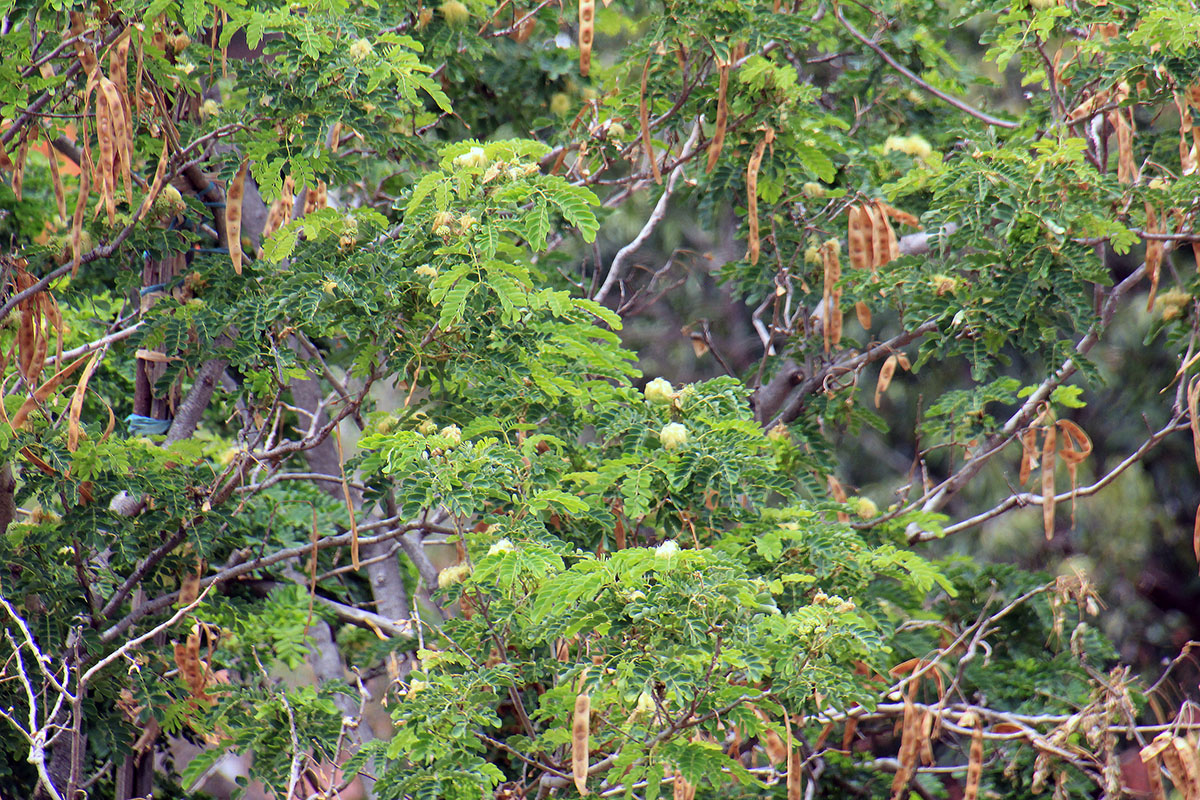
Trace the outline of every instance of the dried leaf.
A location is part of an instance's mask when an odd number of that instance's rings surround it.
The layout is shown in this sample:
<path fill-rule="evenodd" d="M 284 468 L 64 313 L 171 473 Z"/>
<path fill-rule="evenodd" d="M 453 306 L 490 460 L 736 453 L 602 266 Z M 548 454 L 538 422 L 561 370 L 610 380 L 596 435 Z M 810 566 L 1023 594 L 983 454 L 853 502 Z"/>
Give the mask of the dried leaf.
<path fill-rule="evenodd" d="M 75 452 L 78 448 L 78 444 L 80 436 L 80 429 L 79 425 L 83 402 L 86 394 L 87 385 L 99 361 L 101 351 L 97 351 L 86 366 L 76 387 L 70 403 L 68 417 L 68 451 Z"/>
<path fill-rule="evenodd" d="M 747 258 L 751 264 L 757 264 L 760 256 L 759 226 L 757 192 L 758 175 L 762 160 L 767 146 L 774 140 L 775 132 L 773 128 L 767 127 L 763 137 L 757 144 L 749 160 L 747 168 L 747 187 L 748 221 L 749 229 Z"/>
<path fill-rule="evenodd" d="M 1174 751 L 1178 768 L 1178 772 L 1173 771 L 1173 776 L 1176 787 L 1183 793 L 1185 800 L 1198 800 L 1200 796 L 1200 758 L 1194 745 L 1186 739 L 1181 737 L 1175 737 L 1171 743 L 1171 747 Z M 1164 756 L 1168 751 L 1164 749 Z"/>
<path fill-rule="evenodd" d="M 1054 534 L 1055 510 L 1056 501 L 1055 496 L 1056 436 L 1056 429 L 1054 425 L 1048 425 L 1046 429 L 1042 452 L 1042 504 L 1044 528 L 1046 539 L 1051 540 Z"/>
<path fill-rule="evenodd" d="M 229 253 L 234 267 L 235 273 L 241 275 L 243 255 L 241 244 L 242 209 L 246 174 L 248 165 L 248 161 L 243 161 L 228 188 L 225 204 L 225 219 Z"/>
<path fill-rule="evenodd" d="M 883 394 L 886 392 L 893 378 L 898 361 L 897 357 L 894 353 L 886 359 L 881 367 L 876 386 L 874 398 L 875 402 L 875 407 L 879 408 Z"/>
<path fill-rule="evenodd" d="M 869 307 L 862 301 L 857 301 L 855 307 L 856 317 L 865 331 L 869 331 L 872 323 L 872 317 Z"/>
<path fill-rule="evenodd" d="M 727 95 L 730 67 L 727 63 L 718 67 L 719 76 L 718 93 L 718 103 L 713 137 L 708 152 L 706 172 L 711 173 L 719 159 L 723 147 L 728 121 L 728 110 Z"/>
<path fill-rule="evenodd" d="M 576 698 L 572 724 L 572 775 L 574 783 L 581 796 L 589 795 L 587 784 L 589 761 L 590 697 L 585 693 L 580 693 Z"/>
<path fill-rule="evenodd" d="M 591 55 L 594 33 L 594 25 L 595 7 L 594 0 L 579 0 L 578 14 L 579 22 L 580 75 L 587 78 L 590 69 Z"/>

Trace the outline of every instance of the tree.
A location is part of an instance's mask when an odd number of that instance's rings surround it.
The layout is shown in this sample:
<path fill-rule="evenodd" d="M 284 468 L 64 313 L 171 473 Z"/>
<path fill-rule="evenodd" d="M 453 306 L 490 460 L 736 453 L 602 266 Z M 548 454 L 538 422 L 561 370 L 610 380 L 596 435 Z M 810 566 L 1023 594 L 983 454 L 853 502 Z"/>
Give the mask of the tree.
<path fill-rule="evenodd" d="M 969 554 L 980 527 L 1028 532 L 1016 510 L 1036 505 L 1046 539 L 1061 547 L 1121 536 L 1087 508 L 1168 448 L 1183 480 L 1188 427 L 1196 437 L 1196 233 L 1200 33 L 1187 3 L 856 3 L 707 0 L 625 3 L 424 2 L 121 0 L 94 5 L 0 2 L 4 420 L 0 428 L 1 784 L 14 796 L 195 796 L 225 753 L 253 756 L 247 772 L 276 797 L 333 797 L 356 781 L 376 798 L 607 796 L 816 796 L 1025 797 L 1053 784 L 1056 797 L 1200 791 L 1194 713 L 1178 696 L 1187 647 L 1158 678 L 1137 675 L 1102 633 L 1101 594 L 1087 569 L 1047 574 Z M 1151 427 L 1106 414 L 1132 377 L 1148 389 L 1128 403 Z M 1175 477 L 1175 505 L 1200 500 Z M 180 740 L 200 753 L 175 763 Z M 1174 526 L 1165 546 L 1189 549 Z"/>

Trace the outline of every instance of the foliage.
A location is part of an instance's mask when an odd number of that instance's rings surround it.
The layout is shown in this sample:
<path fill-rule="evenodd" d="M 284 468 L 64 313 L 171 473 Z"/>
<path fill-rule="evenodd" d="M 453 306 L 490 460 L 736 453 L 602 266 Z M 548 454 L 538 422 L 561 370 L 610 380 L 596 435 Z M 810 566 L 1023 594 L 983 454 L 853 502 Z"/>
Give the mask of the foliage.
<path fill-rule="evenodd" d="M 24 796 L 198 796 L 226 753 L 253 757 L 243 776 L 277 797 L 333 796 L 357 780 L 376 798 L 546 797 L 590 790 L 636 798 L 754 796 L 938 796 L 1117 795 L 1132 781 L 1168 778 L 1187 797 L 1200 791 L 1191 716 L 1165 707 L 1171 682 L 1141 683 L 1102 634 L 1097 588 L 1086 570 L 1049 576 L 928 545 L 1037 504 L 1047 539 L 1067 542 L 1080 503 L 1197 422 L 1195 242 L 1200 89 L 1195 11 L 1171 0 L 1141 6 L 1054 0 L 856 5 L 700 0 L 580 5 L 580 17 L 551 3 L 165 0 L 100 3 L 0 1 L 0 205 L 5 295 L 0 310 L 4 422 L 0 424 L 1 784 Z M 1094 473 L 1088 401 L 1108 377 L 1094 350 L 1148 284 L 1154 318 L 1136 321 L 1172 386 L 1144 404 L 1155 428 Z M 727 374 L 689 381 L 646 378 L 637 340 L 675 338 L 677 308 L 711 274 L 758 349 L 733 367 L 695 307 L 682 310 L 697 358 L 713 355 Z M 737 241 L 707 260 L 669 243 L 672 224 L 737 232 Z M 877 482 L 894 494 L 883 510 L 853 479 L 901 461 Z M 882 439 L 893 457 L 848 464 L 844 445 Z M 188 763 L 153 759 L 184 740 L 200 750 Z M 1123 775 L 1121 750 L 1132 746 L 1149 769 Z M 580 71 L 578 44 L 596 35 L 590 70 Z M 996 69 L 1026 89 L 1007 102 Z M 391 725 L 367 719 L 380 700 Z"/>

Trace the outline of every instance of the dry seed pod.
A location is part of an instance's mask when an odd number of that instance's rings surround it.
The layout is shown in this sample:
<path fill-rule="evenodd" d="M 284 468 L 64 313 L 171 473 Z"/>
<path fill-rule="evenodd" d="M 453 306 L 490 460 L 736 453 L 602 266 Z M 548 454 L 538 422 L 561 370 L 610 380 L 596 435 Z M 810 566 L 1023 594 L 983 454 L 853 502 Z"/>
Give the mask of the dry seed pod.
<path fill-rule="evenodd" d="M 595 7 L 594 0 L 579 0 L 579 38 L 580 60 L 580 75 L 587 78 L 590 69 L 591 55 L 594 33 L 594 23 Z"/>
<path fill-rule="evenodd" d="M 898 361 L 897 356 L 893 354 L 886 359 L 880 370 L 874 396 L 875 406 L 878 410 L 883 395 L 887 390 L 893 378 Z"/>
<path fill-rule="evenodd" d="M 1146 754 L 1154 745 L 1147 745 L 1140 753 L 1141 760 L 1146 770 L 1147 780 L 1152 800 L 1166 800 L 1166 795 L 1162 781 L 1160 760 L 1157 753 Z"/>
<path fill-rule="evenodd" d="M 10 424 L 13 429 L 19 429 L 32 411 L 46 402 L 49 397 L 63 382 L 89 359 L 92 354 L 85 354 L 61 370 L 38 387 L 31 397 L 28 397 L 18 409 L 11 419 Z"/>
<path fill-rule="evenodd" d="M 863 301 L 857 301 L 855 307 L 856 316 L 864 331 L 869 331 L 872 323 L 872 316 L 869 308 Z"/>
<path fill-rule="evenodd" d="M 240 275 L 242 271 L 243 254 L 241 244 L 242 208 L 246 174 L 248 165 L 248 161 L 243 161 L 238 170 L 226 193 L 225 216 L 227 238 L 229 252 L 236 274 Z"/>
<path fill-rule="evenodd" d="M 922 227 L 918 218 L 906 212 L 901 211 L 888 204 L 881 201 L 877 201 L 877 206 L 887 215 L 901 224 L 918 229 Z"/>
<path fill-rule="evenodd" d="M 844 504 L 847 502 L 847 495 L 839 480 L 834 475 L 830 474 L 827 478 L 828 485 L 830 493 L 836 502 Z M 845 523 L 849 522 L 849 514 L 840 511 L 837 514 L 838 522 Z"/>
<path fill-rule="evenodd" d="M 1019 485 L 1024 486 L 1027 482 L 1033 469 L 1037 462 L 1037 430 L 1033 426 L 1020 433 L 1020 439 L 1022 446 L 1022 456 L 1019 475 Z"/>
<path fill-rule="evenodd" d="M 1148 297 L 1147 310 L 1152 310 L 1156 296 L 1164 254 L 1164 244 L 1163 240 L 1149 239 L 1146 242 L 1145 262 L 1147 275 L 1151 282 L 1151 289 Z M 1145 205 L 1146 219 L 1146 232 L 1151 233 L 1158 233 L 1162 232 L 1159 227 L 1156 211 L 1150 203 L 1146 201 Z"/>
<path fill-rule="evenodd" d="M 1200 756 L 1198 756 L 1196 747 L 1187 739 L 1182 737 L 1175 737 L 1172 742 L 1172 747 L 1177 755 L 1180 771 L 1175 781 L 1177 788 L 1181 789 L 1186 800 L 1200 800 Z"/>
<path fill-rule="evenodd" d="M 1055 424 L 1060 428 L 1061 436 L 1059 450 L 1059 455 L 1066 464 L 1071 485 L 1072 509 L 1071 514 L 1073 528 L 1075 520 L 1075 505 L 1077 486 L 1077 467 L 1092 451 L 1093 447 L 1090 438 L 1077 424 L 1070 420 L 1060 420 Z"/>
<path fill-rule="evenodd" d="M 787 792 L 787 800 L 803 800 L 803 759 L 801 751 L 794 746 L 790 717 L 785 710 L 784 717 L 787 735 L 787 776 L 786 780 Z"/>
<path fill-rule="evenodd" d="M 883 226 L 882 217 L 873 203 L 866 203 L 861 207 L 870 229 L 871 251 L 870 269 L 873 273 L 886 262 L 888 246 L 886 230 Z"/>
<path fill-rule="evenodd" d="M 1045 536 L 1048 541 L 1053 538 L 1054 530 L 1056 500 L 1055 495 L 1056 439 L 1056 427 L 1052 424 L 1046 427 L 1042 453 L 1042 495 L 1043 517 Z"/>
<path fill-rule="evenodd" d="M 884 239 L 882 254 L 876 253 L 881 266 L 897 259 L 900 255 L 898 238 L 888 218 L 887 205 L 881 201 L 875 201 L 875 208 L 878 221 L 876 226 L 882 228 Z"/>
<path fill-rule="evenodd" d="M 773 128 L 767 127 L 763 137 L 756 145 L 747 166 L 747 188 L 748 222 L 749 229 L 747 258 L 751 264 L 757 264 L 760 256 L 759 223 L 757 205 L 757 190 L 758 174 L 766 148 L 774 139 L 775 133 Z"/>
<path fill-rule="evenodd" d="M 587 786 L 589 759 L 590 703 L 590 696 L 585 693 L 581 693 L 576 697 L 572 726 L 572 775 L 575 786 L 581 795 L 586 796 L 589 792 Z"/>
<path fill-rule="evenodd" d="M 728 112 L 727 93 L 730 69 L 729 64 L 719 66 L 718 102 L 713 139 L 708 150 L 706 172 L 711 173 L 719 159 L 723 147 L 728 119 Z"/>
<path fill-rule="evenodd" d="M 1194 456 L 1198 469 L 1200 469 L 1200 412 L 1200 376 L 1195 376 L 1190 380 L 1187 390 L 1187 401 L 1189 413 L 1189 423 L 1193 439 Z"/>
<path fill-rule="evenodd" d="M 1117 108 L 1109 112 L 1108 118 L 1115 130 L 1118 148 L 1118 179 L 1121 183 L 1131 184 L 1137 181 L 1138 171 L 1134 158 L 1132 146 L 1132 128 L 1127 118 L 1127 113 L 1125 109 Z"/>
<path fill-rule="evenodd" d="M 132 158 L 132 139 L 131 132 L 126 123 L 128 112 L 120 92 L 115 84 L 109 79 L 101 78 L 99 86 L 109 112 L 113 149 L 113 158 L 111 184 L 115 195 L 118 172 L 122 176 L 126 191 L 127 202 L 132 205 L 133 201 L 130 163 Z"/>
<path fill-rule="evenodd" d="M 920 747 L 922 716 L 906 693 L 904 701 L 904 712 L 902 720 L 901 745 L 898 755 L 898 768 L 893 780 L 891 791 L 891 800 L 899 800 L 903 796 L 915 770 Z"/>
<path fill-rule="evenodd" d="M 97 93 L 95 119 L 100 156 L 100 161 L 94 166 L 95 181 L 105 208 L 110 226 L 115 225 L 115 189 L 114 176 L 115 150 L 112 126 L 112 111 L 109 107 L 105 94 Z"/>
<path fill-rule="evenodd" d="M 1192 140 L 1193 122 L 1188 104 L 1178 93 L 1175 97 L 1175 101 L 1180 117 L 1180 140 L 1179 149 L 1182 175 L 1188 175 L 1194 173 L 1197 168 L 1197 159 L 1198 153 Z"/>
<path fill-rule="evenodd" d="M 660 171 L 654 154 L 649 124 L 649 113 L 648 104 L 646 99 L 648 82 L 648 78 L 652 54 L 646 58 L 642 73 L 639 98 L 639 118 L 642 142 L 645 156 L 650 165 L 651 170 L 656 183 L 661 184 L 662 180 Z"/>
<path fill-rule="evenodd" d="M 983 726 L 981 720 L 975 719 L 970 743 L 968 767 L 962 800 L 977 800 L 981 782 L 984 758 L 983 735 Z"/>
<path fill-rule="evenodd" d="M 87 385 L 99 361 L 100 352 L 96 352 L 86 366 L 76 387 L 69 406 L 68 421 L 68 450 L 74 453 L 78 448 L 80 433 L 80 420 L 83 402 L 86 392 Z"/>
<path fill-rule="evenodd" d="M 873 263 L 873 241 L 870 218 L 862 206 L 858 205 L 851 205 L 848 211 L 848 225 L 847 248 L 851 266 L 856 269 L 869 269 Z"/>
<path fill-rule="evenodd" d="M 841 290 L 835 286 L 841 277 L 841 271 L 836 242 L 830 241 L 822 245 L 821 252 L 824 276 L 823 289 L 823 331 L 825 352 L 829 351 L 831 344 L 835 346 L 840 342 L 842 330 L 842 313 L 840 307 Z"/>

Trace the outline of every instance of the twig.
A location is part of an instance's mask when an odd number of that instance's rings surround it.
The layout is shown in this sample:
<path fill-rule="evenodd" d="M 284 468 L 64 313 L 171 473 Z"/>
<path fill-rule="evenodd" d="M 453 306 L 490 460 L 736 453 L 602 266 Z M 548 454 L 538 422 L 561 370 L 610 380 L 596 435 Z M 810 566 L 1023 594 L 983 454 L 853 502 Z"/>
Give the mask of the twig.
<path fill-rule="evenodd" d="M 702 128 L 703 116 L 697 118 L 690 135 L 677 161 L 677 165 L 671 172 L 661 195 L 653 211 L 638 235 L 628 244 L 619 250 L 612 262 L 605 280 L 592 299 L 597 302 L 602 302 L 614 287 L 624 271 L 628 260 L 650 237 L 665 217 L 668 202 L 682 173 L 683 164 L 693 153 Z"/>
<path fill-rule="evenodd" d="M 1017 126 L 1016 122 L 995 117 L 977 109 L 965 102 L 936 88 L 902 65 L 876 43 L 864 35 L 844 18 L 840 4 L 834 3 L 834 16 L 850 34 L 874 51 L 890 66 L 929 93 L 949 104 L 989 125 L 1014 130 Z"/>

